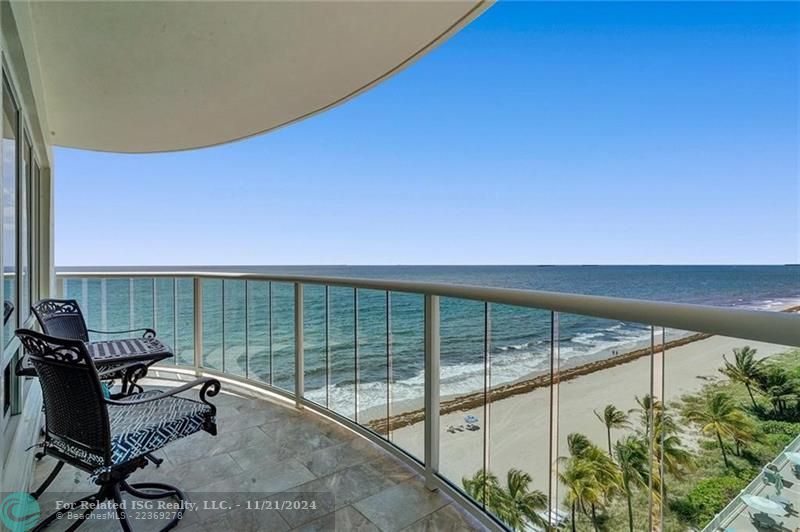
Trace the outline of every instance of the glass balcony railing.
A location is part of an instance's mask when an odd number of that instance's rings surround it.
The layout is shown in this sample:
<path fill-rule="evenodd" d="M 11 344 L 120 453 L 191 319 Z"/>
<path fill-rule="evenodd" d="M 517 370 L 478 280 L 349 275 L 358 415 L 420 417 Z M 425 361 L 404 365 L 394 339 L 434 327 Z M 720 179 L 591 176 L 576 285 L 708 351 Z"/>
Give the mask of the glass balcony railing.
<path fill-rule="evenodd" d="M 768 312 L 528 291 L 404 282 L 214 273 L 59 273 L 59 294 L 79 300 L 91 328 L 155 327 L 160 337 L 175 348 L 174 364 L 273 391 L 344 424 L 382 446 L 425 476 L 428 487 L 445 491 L 489 526 L 520 530 L 569 529 L 646 530 L 724 529 L 734 523 L 771 519 L 793 530 L 795 517 L 748 508 L 742 493 L 763 496 L 785 508 L 800 494 L 800 469 L 789 460 L 800 445 L 800 317 L 794 312 Z M 784 479 L 778 488 L 773 469 Z"/>

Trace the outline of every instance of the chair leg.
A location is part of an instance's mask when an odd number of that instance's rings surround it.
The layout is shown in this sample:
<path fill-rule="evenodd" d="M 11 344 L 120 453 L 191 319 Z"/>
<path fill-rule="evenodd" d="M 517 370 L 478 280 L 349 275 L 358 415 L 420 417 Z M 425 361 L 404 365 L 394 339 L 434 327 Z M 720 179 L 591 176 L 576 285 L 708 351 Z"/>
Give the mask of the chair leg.
<path fill-rule="evenodd" d="M 158 467 L 162 464 L 164 460 L 163 458 L 159 458 L 154 455 L 151 453 L 147 453 L 146 452 L 145 457 L 157 467 Z"/>
<path fill-rule="evenodd" d="M 171 497 L 177 500 L 178 508 L 174 516 L 159 532 L 164 532 L 175 528 L 183 516 L 186 499 L 185 495 L 180 489 L 167 484 L 152 482 L 146 482 L 130 484 L 126 481 L 127 475 L 102 483 L 98 491 L 91 495 L 84 497 L 66 505 L 61 509 L 53 513 L 36 525 L 32 532 L 39 532 L 46 528 L 58 519 L 62 518 L 66 512 L 74 511 L 84 503 L 90 503 L 87 507 L 83 508 L 77 520 L 68 527 L 67 532 L 73 532 L 86 522 L 86 517 L 97 509 L 97 504 L 110 499 L 114 501 L 116 515 L 123 532 L 132 532 L 132 527 L 127 514 L 123 507 L 122 490 L 137 498 L 149 500 L 166 498 Z M 63 462 L 59 462 L 47 481 L 53 481 L 50 477 L 54 477 L 63 466 Z"/>
<path fill-rule="evenodd" d="M 38 499 L 42 494 L 50 485 L 59 473 L 63 467 L 64 462 L 59 460 L 58 462 L 51 472 L 41 485 L 33 492 L 32 491 L 31 495 L 34 499 Z"/>
<path fill-rule="evenodd" d="M 173 497 L 177 500 L 179 507 L 174 517 L 160 531 L 164 532 L 173 528 L 177 525 L 183 516 L 186 499 L 185 494 L 177 487 L 162 483 L 150 482 L 146 482 L 130 484 L 123 480 L 120 484 L 122 489 L 135 497 L 148 500 L 159 499 Z M 150 493 L 140 490 L 156 490 L 161 493 Z"/>
<path fill-rule="evenodd" d="M 118 484 L 114 484 L 111 488 L 112 492 L 112 496 L 115 503 L 115 507 L 117 518 L 123 531 L 126 532 L 132 532 L 131 526 L 127 518 L 127 515 L 125 511 L 122 507 L 123 503 L 121 496 L 120 489 Z"/>
<path fill-rule="evenodd" d="M 69 511 L 84 502 L 95 502 L 99 500 L 99 492 L 85 497 L 84 497 L 66 505 L 63 509 L 54 512 L 42 521 L 37 524 L 35 528 L 32 529 L 32 532 L 38 532 L 46 528 L 56 520 L 62 517 L 65 511 Z"/>
<path fill-rule="evenodd" d="M 86 517 L 93 512 L 96 508 L 91 504 L 85 509 L 84 509 L 77 521 L 70 526 L 65 532 L 73 532 L 76 530 L 86 522 Z"/>

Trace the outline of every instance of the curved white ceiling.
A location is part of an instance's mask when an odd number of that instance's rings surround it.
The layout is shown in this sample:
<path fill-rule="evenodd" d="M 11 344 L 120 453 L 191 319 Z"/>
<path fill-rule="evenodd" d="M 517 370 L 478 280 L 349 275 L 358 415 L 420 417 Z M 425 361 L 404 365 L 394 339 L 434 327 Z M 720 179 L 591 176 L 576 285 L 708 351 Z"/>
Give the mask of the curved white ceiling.
<path fill-rule="evenodd" d="M 56 145 L 115 152 L 149 152 L 179 150 L 219 144 L 274 129 L 334 106 L 388 77 L 457 32 L 489 6 L 488 2 L 476 1 L 225 2 L 110 2 L 30 2 L 30 18 L 51 143 Z"/>

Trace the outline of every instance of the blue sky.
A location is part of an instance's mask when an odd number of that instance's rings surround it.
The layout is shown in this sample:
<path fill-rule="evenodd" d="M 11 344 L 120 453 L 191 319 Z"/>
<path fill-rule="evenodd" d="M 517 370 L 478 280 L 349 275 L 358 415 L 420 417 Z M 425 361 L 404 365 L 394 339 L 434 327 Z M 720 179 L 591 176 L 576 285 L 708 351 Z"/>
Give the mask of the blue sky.
<path fill-rule="evenodd" d="M 220 147 L 171 154 L 123 155 L 56 149 L 56 265 L 417 264 L 707 264 L 800 262 L 800 187 L 798 183 L 800 8 L 799 3 L 624 3 L 500 2 L 446 43 L 389 81 L 336 109 L 272 133 Z"/>

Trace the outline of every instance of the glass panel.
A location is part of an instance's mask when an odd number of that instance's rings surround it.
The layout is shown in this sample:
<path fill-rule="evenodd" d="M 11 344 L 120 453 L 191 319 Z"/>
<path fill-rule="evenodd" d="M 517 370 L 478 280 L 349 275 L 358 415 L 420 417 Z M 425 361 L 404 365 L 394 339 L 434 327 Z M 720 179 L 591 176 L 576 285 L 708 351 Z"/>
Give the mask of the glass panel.
<path fill-rule="evenodd" d="M 19 186 L 19 247 L 21 282 L 20 289 L 20 323 L 24 322 L 30 314 L 30 290 L 31 284 L 29 268 L 30 257 L 29 204 L 30 187 L 32 170 L 31 163 L 31 148 L 27 138 L 23 148 L 22 165 L 20 176 L 21 182 Z"/>
<path fill-rule="evenodd" d="M 421 461 L 424 461 L 424 362 L 425 358 L 424 333 L 424 295 L 393 292 L 390 296 L 390 320 L 391 400 L 389 412 L 390 438 L 393 443 Z"/>
<path fill-rule="evenodd" d="M 14 331 L 17 325 L 18 304 L 17 297 L 17 282 L 16 277 L 17 269 L 16 242 L 17 168 L 18 112 L 9 87 L 4 77 L 3 82 L 3 137 L 2 142 L 3 176 L 3 263 L 4 295 L 5 301 L 13 305 L 13 311 L 4 321 L 4 336 L 6 344 L 12 339 Z"/>
<path fill-rule="evenodd" d="M 131 283 L 129 279 L 107 279 L 102 281 L 105 286 L 105 299 L 107 322 L 107 328 L 112 331 L 127 330 L 130 328 L 130 293 Z"/>
<path fill-rule="evenodd" d="M 440 335 L 441 341 L 440 356 L 440 471 L 450 482 L 466 490 L 470 480 L 484 468 L 484 393 L 485 305 L 481 302 L 449 298 L 440 298 Z"/>
<path fill-rule="evenodd" d="M 544 530 L 547 522 L 550 470 L 550 459 L 551 329 L 551 312 L 504 305 L 489 305 L 489 371 L 487 381 L 491 393 L 481 420 L 476 422 L 487 440 L 486 469 L 499 480 L 497 485 L 489 488 L 509 491 L 509 486 L 519 485 L 529 497 L 531 517 L 535 525 Z M 525 519 L 525 514 L 506 514 L 498 504 L 487 504 L 487 509 L 511 527 L 518 525 L 520 519 Z M 482 414 L 477 410 L 473 414 L 480 418 Z"/>
<path fill-rule="evenodd" d="M 359 375 L 358 390 L 359 423 L 368 427 L 382 435 L 387 437 L 386 422 L 388 400 L 387 373 L 388 369 L 387 358 L 387 300 L 385 291 L 359 289 L 358 294 L 358 320 L 357 325 Z"/>
<path fill-rule="evenodd" d="M 222 281 L 203 279 L 202 284 L 203 338 L 203 363 L 204 367 L 223 371 L 223 340 Z"/>
<path fill-rule="evenodd" d="M 82 298 L 82 290 L 83 280 L 81 279 L 70 278 L 64 280 L 64 292 L 63 297 L 66 299 L 74 299 L 80 303 Z"/>
<path fill-rule="evenodd" d="M 755 495 L 770 499 L 787 509 L 800 507 L 800 493 L 796 490 L 800 477 L 800 467 L 794 463 L 800 455 L 791 454 L 800 452 L 800 348 L 762 342 L 666 329 L 663 362 L 663 390 L 674 425 L 662 437 L 663 468 L 666 503 L 663 508 L 664 530 L 710 529 L 717 530 L 768 530 L 769 517 L 783 525 L 772 529 L 794 530 L 800 526 L 800 517 L 792 510 L 785 516 L 757 516 L 762 524 L 757 526 L 752 520 L 758 513 L 744 505 L 739 495 Z"/>
<path fill-rule="evenodd" d="M 174 279 L 168 278 L 155 278 L 156 288 L 156 305 L 155 328 L 157 332 L 157 337 L 168 346 L 175 347 L 175 312 L 174 289 Z M 172 363 L 175 362 L 171 360 L 166 363 Z"/>
<path fill-rule="evenodd" d="M 176 363 L 182 365 L 194 365 L 194 359 L 194 286 L 193 279 L 189 278 L 176 278 L 177 288 L 177 307 L 176 311 L 177 329 L 177 338 L 175 347 Z"/>
<path fill-rule="evenodd" d="M 270 378 L 270 330 L 269 319 L 270 311 L 269 282 L 250 281 L 247 283 L 248 293 L 248 356 L 249 378 L 268 383 Z"/>
<path fill-rule="evenodd" d="M 649 436 L 651 432 L 651 327 L 641 325 L 561 313 L 558 318 L 559 355 L 558 424 L 558 479 L 557 502 L 561 510 L 573 516 L 579 529 L 586 530 L 602 526 L 610 530 L 629 530 L 647 530 L 650 525 L 650 457 Z"/>
<path fill-rule="evenodd" d="M 133 302 L 131 310 L 131 315 L 132 321 L 131 328 L 155 328 L 154 319 L 154 307 L 153 303 L 154 291 L 154 283 L 153 279 L 133 279 Z"/>
<path fill-rule="evenodd" d="M 288 391 L 294 392 L 294 285 L 287 283 L 272 283 L 273 307 L 272 317 L 273 321 L 273 385 Z"/>
<path fill-rule="evenodd" d="M 237 280 L 224 280 L 224 287 L 224 372 L 245 377 L 247 369 L 246 344 L 246 290 L 245 281 Z"/>
<path fill-rule="evenodd" d="M 326 326 L 325 287 L 320 285 L 304 285 L 304 390 L 306 398 L 323 406 L 327 406 L 326 385 Z"/>
<path fill-rule="evenodd" d="M 99 279 L 86 279 L 83 288 L 81 307 L 88 328 L 91 329 L 104 331 L 108 330 L 106 326 L 106 309 L 103 299 L 104 292 L 103 287 L 103 280 Z M 107 335 L 102 335 L 95 333 L 90 333 L 90 341 L 107 339 Z"/>
<path fill-rule="evenodd" d="M 330 408 L 340 414 L 353 419 L 355 403 L 355 351 L 354 292 L 353 288 L 335 287 L 330 287 L 329 296 L 329 338 L 330 360 L 330 388 L 329 392 Z"/>

